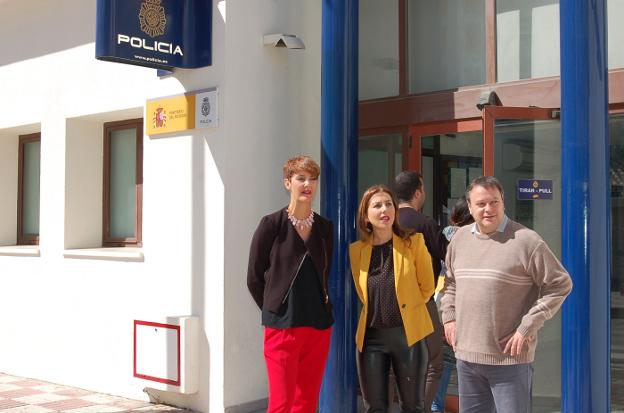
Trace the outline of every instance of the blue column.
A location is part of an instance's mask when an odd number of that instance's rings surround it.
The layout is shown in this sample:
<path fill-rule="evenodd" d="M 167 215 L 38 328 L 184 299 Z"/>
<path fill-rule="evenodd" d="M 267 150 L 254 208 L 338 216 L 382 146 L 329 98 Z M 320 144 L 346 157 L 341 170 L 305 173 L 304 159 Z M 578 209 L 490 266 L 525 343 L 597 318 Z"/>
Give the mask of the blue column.
<path fill-rule="evenodd" d="M 357 96 L 358 0 L 322 0 L 322 63 L 321 132 L 321 213 L 334 222 L 334 257 L 329 287 L 329 293 L 334 306 L 335 321 L 330 351 L 320 398 L 320 413 L 356 413 L 356 401 L 355 343 L 354 336 L 357 318 L 357 299 L 352 283 L 348 258 L 348 244 L 355 239 L 355 217 L 357 205 Z"/>
<path fill-rule="evenodd" d="M 562 187 L 563 262 L 572 275 L 575 287 L 563 306 L 562 344 L 562 412 L 608 412 L 610 403 L 609 341 L 610 337 L 610 235 L 608 125 L 608 85 L 606 35 L 606 0 L 560 0 L 561 59 L 561 95 Z"/>

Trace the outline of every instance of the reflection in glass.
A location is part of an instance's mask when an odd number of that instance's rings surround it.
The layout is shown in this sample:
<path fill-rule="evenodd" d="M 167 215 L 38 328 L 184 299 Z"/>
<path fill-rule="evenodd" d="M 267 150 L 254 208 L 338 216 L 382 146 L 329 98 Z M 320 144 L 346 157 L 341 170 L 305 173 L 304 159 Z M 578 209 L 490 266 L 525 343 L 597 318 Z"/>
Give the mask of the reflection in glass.
<path fill-rule="evenodd" d="M 485 84 L 485 0 L 438 0 L 434 1 L 408 0 L 408 59 L 409 93 L 419 93 L 456 88 L 461 86 Z"/>
<path fill-rule="evenodd" d="M 358 155 L 358 196 L 360 199 L 365 190 L 372 185 L 381 184 L 391 187 L 393 186 L 395 176 L 402 171 L 402 139 L 400 134 L 361 137 L 358 144 L 359 148 Z"/>
<path fill-rule="evenodd" d="M 608 56 L 608 69 L 623 68 L 624 66 L 624 49 L 622 46 L 624 43 L 624 25 L 620 23 L 624 20 L 624 0 L 607 0 L 608 40 L 607 38 Z"/>
<path fill-rule="evenodd" d="M 482 175 L 482 156 L 483 152 L 482 135 L 480 131 L 472 132 L 452 133 L 421 137 L 422 159 L 422 171 L 425 184 L 426 197 L 422 212 L 434 219 L 442 227 L 448 225 L 448 213 L 459 197 L 464 195 L 465 189 L 472 179 Z"/>
<path fill-rule="evenodd" d="M 561 255 L 561 206 L 560 123 L 556 121 L 497 121 L 495 125 L 494 150 L 494 175 L 503 183 L 505 211 L 510 218 L 538 232 L 557 256 Z M 539 334 L 539 343 L 534 364 L 533 391 L 533 412 L 554 412 L 559 409 L 561 390 L 560 386 L 561 376 L 561 316 L 559 312 L 555 317 L 544 325 Z M 553 196 L 551 200 L 519 200 L 517 195 L 519 179 L 553 180 Z"/>
<path fill-rule="evenodd" d="M 24 143 L 23 156 L 23 196 L 22 219 L 22 234 L 27 235 L 39 235 L 40 199 L 40 150 L 41 142 L 38 141 Z"/>
<path fill-rule="evenodd" d="M 399 32 L 398 28 L 399 16 L 398 1 L 360 0 L 359 5 L 359 49 L 358 53 L 359 67 L 359 100 L 364 100 L 399 95 Z"/>
<path fill-rule="evenodd" d="M 611 411 L 624 411 L 624 230 L 624 114 L 611 116 L 609 124 L 610 144 L 611 210 L 612 240 L 611 300 Z"/>
<path fill-rule="evenodd" d="M 559 0 L 496 0 L 497 52 L 497 82 L 552 76 L 558 76 L 560 72 L 559 41 Z"/>
<path fill-rule="evenodd" d="M 136 236 L 136 154 L 136 128 L 115 131 L 111 133 L 110 156 L 110 189 L 109 234 L 111 238 L 132 238 Z"/>

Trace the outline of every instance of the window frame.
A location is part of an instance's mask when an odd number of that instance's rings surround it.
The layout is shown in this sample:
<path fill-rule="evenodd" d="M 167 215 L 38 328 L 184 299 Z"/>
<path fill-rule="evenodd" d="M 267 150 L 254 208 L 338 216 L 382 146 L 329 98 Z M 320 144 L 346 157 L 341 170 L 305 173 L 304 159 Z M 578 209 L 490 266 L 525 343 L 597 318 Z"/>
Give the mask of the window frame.
<path fill-rule="evenodd" d="M 17 245 L 39 245 L 39 234 L 23 234 L 24 201 L 24 169 L 25 165 L 24 158 L 24 149 L 26 144 L 34 142 L 41 142 L 41 132 L 29 134 L 19 136 L 18 163 L 18 191 L 17 214 Z M 41 150 L 40 152 L 40 160 L 41 158 Z"/>
<path fill-rule="evenodd" d="M 103 198 L 102 221 L 102 245 L 105 247 L 142 247 L 142 216 L 143 154 L 143 118 L 124 120 L 104 123 L 103 128 Z M 136 151 L 135 174 L 136 179 L 135 190 L 135 206 L 136 210 L 135 217 L 135 232 L 134 237 L 112 237 L 110 234 L 110 187 L 111 135 L 113 131 L 136 128 Z"/>

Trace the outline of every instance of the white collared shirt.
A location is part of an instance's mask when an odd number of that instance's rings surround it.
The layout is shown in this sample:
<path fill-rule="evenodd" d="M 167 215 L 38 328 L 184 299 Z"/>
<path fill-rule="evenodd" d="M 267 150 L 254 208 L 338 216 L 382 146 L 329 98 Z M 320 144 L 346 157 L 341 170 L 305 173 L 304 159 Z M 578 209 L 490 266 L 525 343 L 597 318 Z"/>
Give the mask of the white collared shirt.
<path fill-rule="evenodd" d="M 509 219 L 505 213 L 503 220 L 499 225 L 495 231 L 503 233 L 509 221 Z M 473 234 L 477 234 L 480 235 L 481 233 L 478 228 L 476 222 L 472 224 L 471 231 Z"/>

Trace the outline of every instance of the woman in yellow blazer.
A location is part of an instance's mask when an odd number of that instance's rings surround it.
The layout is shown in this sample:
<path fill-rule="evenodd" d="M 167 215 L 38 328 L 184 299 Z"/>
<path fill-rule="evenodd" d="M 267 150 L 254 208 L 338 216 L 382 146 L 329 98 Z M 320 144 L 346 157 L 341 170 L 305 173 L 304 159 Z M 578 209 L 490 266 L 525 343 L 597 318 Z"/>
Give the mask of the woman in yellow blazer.
<path fill-rule="evenodd" d="M 433 332 L 433 326 L 425 304 L 434 292 L 434 280 L 430 256 L 421 233 L 410 235 L 398 225 L 396 196 L 387 188 L 379 185 L 370 188 L 365 192 L 359 206 L 357 224 L 361 240 L 350 245 L 349 252 L 353 278 L 358 295 L 363 305 L 356 334 L 358 375 L 366 413 L 388 412 L 388 381 L 389 367 L 393 367 L 398 387 L 401 413 L 425 412 L 424 393 L 428 355 L 426 344 L 422 339 Z"/>

